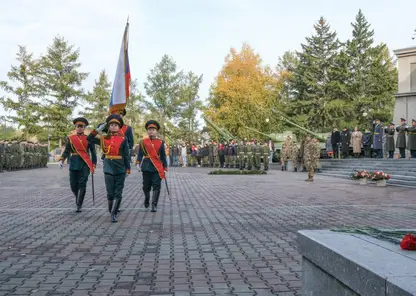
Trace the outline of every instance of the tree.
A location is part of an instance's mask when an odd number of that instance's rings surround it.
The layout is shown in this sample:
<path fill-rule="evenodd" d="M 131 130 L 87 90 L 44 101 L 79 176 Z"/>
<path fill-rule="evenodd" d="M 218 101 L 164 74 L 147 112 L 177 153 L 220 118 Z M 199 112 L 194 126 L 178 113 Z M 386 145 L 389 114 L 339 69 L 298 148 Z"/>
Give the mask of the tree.
<path fill-rule="evenodd" d="M 202 82 L 202 75 L 198 76 L 191 71 L 186 75 L 184 77 L 183 83 L 180 92 L 180 108 L 181 106 L 180 115 L 179 126 L 182 132 L 181 138 L 190 141 L 195 141 L 198 136 L 198 123 L 196 120 L 196 116 L 197 112 L 201 110 L 202 106 L 203 106 L 202 101 L 198 95 L 200 85 Z"/>
<path fill-rule="evenodd" d="M 69 45 L 67 41 L 63 38 L 58 36 L 54 38 L 52 44 L 47 49 L 47 54 L 41 58 L 41 72 L 40 76 L 45 102 L 41 108 L 45 115 L 45 121 L 50 125 L 52 133 L 52 139 L 59 140 L 59 142 L 67 136 L 69 131 L 72 127 L 72 112 L 79 104 L 84 97 L 84 91 L 81 86 L 83 81 L 87 78 L 88 74 L 80 71 L 81 64 L 79 60 L 80 54 L 79 49 L 75 50 L 73 45 Z"/>
<path fill-rule="evenodd" d="M 241 51 L 239 52 L 232 48 L 226 58 L 225 63 L 214 84 L 212 84 L 207 108 L 204 112 L 210 119 L 221 127 L 226 129 L 232 134 L 241 138 L 248 135 L 258 136 L 247 130 L 245 126 L 257 129 L 261 131 L 268 132 L 269 128 L 266 123 L 266 118 L 270 118 L 270 126 L 277 126 L 278 122 L 271 114 L 271 109 L 278 103 L 277 92 L 278 85 L 276 76 L 269 67 L 263 66 L 261 58 L 248 44 L 243 44 Z"/>
<path fill-rule="evenodd" d="M 93 90 L 83 97 L 84 100 L 87 104 L 83 111 L 81 113 L 82 116 L 86 117 L 90 124 L 90 125 L 95 126 L 104 121 L 108 114 L 109 105 L 109 101 L 111 94 L 111 84 L 108 80 L 107 72 L 103 69 L 100 73 L 98 80 L 95 80 L 95 85 L 93 86 Z"/>
<path fill-rule="evenodd" d="M 12 97 L 0 97 L 0 102 L 6 110 L 14 110 L 16 115 L 11 115 L 9 119 L 13 122 L 17 123 L 19 128 L 23 128 L 23 136 L 27 138 L 40 132 L 42 128 L 40 124 L 40 119 L 39 104 L 36 100 L 39 96 L 39 72 L 40 68 L 39 61 L 34 58 L 32 53 L 29 53 L 25 46 L 19 46 L 19 51 L 16 58 L 19 64 L 11 67 L 11 69 L 7 75 L 10 81 L 0 81 L 0 88 L 2 89 Z"/>
<path fill-rule="evenodd" d="M 144 84 L 146 94 L 152 99 L 147 104 L 148 109 L 152 112 L 158 114 L 158 118 L 162 125 L 169 120 L 178 117 L 180 110 L 180 96 L 181 84 L 183 75 L 181 71 L 177 71 L 177 65 L 168 55 L 164 55 L 159 63 L 158 62 L 147 77 L 147 80 Z"/>
<path fill-rule="evenodd" d="M 319 21 L 314 26 L 315 34 L 306 38 L 306 44 L 302 44 L 302 51 L 298 53 L 299 63 L 293 73 L 293 81 L 291 86 L 294 93 L 294 98 L 290 108 L 292 114 L 296 116 L 298 122 L 315 131 L 321 130 L 325 131 L 331 128 L 334 123 L 345 117 L 345 109 L 347 105 L 345 98 L 341 97 L 343 86 L 343 81 L 336 78 L 341 74 L 338 66 L 340 62 L 338 54 L 341 44 L 337 38 L 336 32 L 332 31 L 329 25 L 322 16 Z"/>
<path fill-rule="evenodd" d="M 393 107 L 394 95 L 397 90 L 397 74 L 391 58 L 385 45 L 374 45 L 374 31 L 370 29 L 370 25 L 360 9 L 352 25 L 353 29 L 352 34 L 352 39 L 347 41 L 346 46 L 346 52 L 348 63 L 348 71 L 349 75 L 348 84 L 348 93 L 351 99 L 351 115 L 351 121 L 357 122 L 358 125 L 364 125 L 366 120 L 362 115 L 364 113 L 372 113 L 371 116 L 375 116 L 374 112 L 378 112 L 376 116 L 384 120 L 391 120 L 391 111 Z M 373 112 L 368 111 L 373 110 Z"/>
<path fill-rule="evenodd" d="M 124 120 L 130 125 L 132 126 L 135 139 L 141 138 L 144 133 L 145 133 L 144 122 L 143 110 L 145 109 L 145 103 L 144 105 L 145 100 L 143 95 L 138 91 L 137 86 L 137 80 L 132 80 L 131 84 L 131 88 L 130 95 L 126 108 L 127 114 Z"/>

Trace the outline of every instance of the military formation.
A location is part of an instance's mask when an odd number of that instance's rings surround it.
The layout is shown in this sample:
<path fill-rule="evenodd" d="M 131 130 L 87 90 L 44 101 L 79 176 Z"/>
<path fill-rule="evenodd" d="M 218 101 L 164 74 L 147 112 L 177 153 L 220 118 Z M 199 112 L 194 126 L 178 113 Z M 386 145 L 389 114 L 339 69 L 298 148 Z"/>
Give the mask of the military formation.
<path fill-rule="evenodd" d="M 17 170 L 26 169 L 40 168 L 47 167 L 48 157 L 48 147 L 46 144 L 34 143 L 30 141 L 0 141 L 0 172 L 7 171 L 13 171 Z"/>

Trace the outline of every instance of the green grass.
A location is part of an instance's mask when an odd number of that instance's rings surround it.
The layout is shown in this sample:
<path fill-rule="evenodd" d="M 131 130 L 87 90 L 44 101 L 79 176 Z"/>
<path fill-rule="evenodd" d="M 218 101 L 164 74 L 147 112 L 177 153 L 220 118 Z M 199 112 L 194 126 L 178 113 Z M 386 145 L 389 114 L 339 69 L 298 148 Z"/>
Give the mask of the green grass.
<path fill-rule="evenodd" d="M 208 173 L 211 175 L 264 175 L 268 173 L 266 171 L 258 170 L 215 170 Z"/>

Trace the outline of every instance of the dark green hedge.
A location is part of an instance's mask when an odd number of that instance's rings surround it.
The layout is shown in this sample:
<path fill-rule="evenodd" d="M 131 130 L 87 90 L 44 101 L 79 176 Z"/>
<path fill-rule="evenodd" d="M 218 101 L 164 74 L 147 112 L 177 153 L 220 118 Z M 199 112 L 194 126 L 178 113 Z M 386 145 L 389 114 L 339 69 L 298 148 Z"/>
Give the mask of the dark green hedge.
<path fill-rule="evenodd" d="M 209 172 L 210 175 L 263 175 L 268 173 L 266 171 L 256 170 L 217 170 Z"/>

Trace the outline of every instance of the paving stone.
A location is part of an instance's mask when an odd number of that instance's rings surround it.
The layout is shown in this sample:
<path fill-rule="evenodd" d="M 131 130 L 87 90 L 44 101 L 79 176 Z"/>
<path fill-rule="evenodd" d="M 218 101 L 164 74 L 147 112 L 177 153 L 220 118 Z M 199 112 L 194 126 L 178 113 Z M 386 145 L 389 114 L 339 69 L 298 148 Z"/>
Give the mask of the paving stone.
<path fill-rule="evenodd" d="M 211 295 L 273 295 L 300 296 L 301 257 L 296 248 L 296 230 L 344 227 L 416 228 L 414 217 L 416 190 L 396 187 L 381 188 L 358 186 L 350 180 L 335 179 L 319 175 L 313 184 L 304 182 L 305 173 L 280 172 L 273 165 L 266 176 L 210 176 L 206 168 L 171 168 L 168 177 L 171 193 L 171 200 L 163 188 L 158 212 L 154 214 L 143 210 L 143 197 L 138 173 L 134 171 L 127 179 L 118 224 L 112 224 L 107 209 L 106 194 L 101 167 L 95 177 L 96 205 L 92 205 L 90 181 L 82 213 L 74 213 L 74 198 L 69 188 L 67 169 L 59 170 L 55 164 L 46 169 L 2 173 L 0 180 L 0 221 L 4 235 L 0 247 L 0 295 L 17 295 L 27 293 L 31 295 L 129 295 L 146 296 L 166 294 L 170 296 Z"/>

